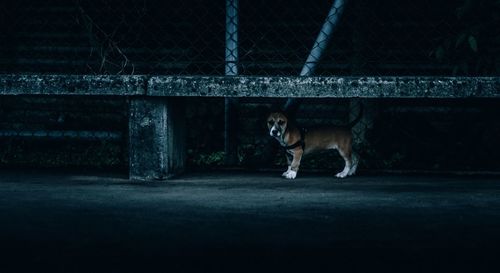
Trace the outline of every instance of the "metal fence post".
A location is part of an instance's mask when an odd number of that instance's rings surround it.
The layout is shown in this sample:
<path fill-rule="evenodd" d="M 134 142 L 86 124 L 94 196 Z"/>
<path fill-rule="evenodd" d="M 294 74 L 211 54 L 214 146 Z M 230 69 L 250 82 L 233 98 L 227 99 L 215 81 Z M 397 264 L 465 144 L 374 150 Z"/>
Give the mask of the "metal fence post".
<path fill-rule="evenodd" d="M 225 37 L 226 41 L 225 58 L 225 76 L 234 76 L 238 74 L 238 0 L 226 0 L 226 28 Z M 226 165 L 233 165 L 237 163 L 237 118 L 236 114 L 237 110 L 237 98 L 225 98 L 225 123 L 224 140 L 225 162 Z"/>

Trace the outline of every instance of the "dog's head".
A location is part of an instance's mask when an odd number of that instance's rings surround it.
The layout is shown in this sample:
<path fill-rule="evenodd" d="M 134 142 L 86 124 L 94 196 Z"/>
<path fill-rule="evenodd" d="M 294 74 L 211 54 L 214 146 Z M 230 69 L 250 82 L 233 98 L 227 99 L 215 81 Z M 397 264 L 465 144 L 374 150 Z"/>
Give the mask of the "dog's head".
<path fill-rule="evenodd" d="M 282 137 L 286 130 L 288 123 L 288 119 L 285 115 L 284 113 L 278 112 L 273 112 L 268 116 L 267 120 L 267 124 L 269 131 L 270 136 L 278 138 Z"/>

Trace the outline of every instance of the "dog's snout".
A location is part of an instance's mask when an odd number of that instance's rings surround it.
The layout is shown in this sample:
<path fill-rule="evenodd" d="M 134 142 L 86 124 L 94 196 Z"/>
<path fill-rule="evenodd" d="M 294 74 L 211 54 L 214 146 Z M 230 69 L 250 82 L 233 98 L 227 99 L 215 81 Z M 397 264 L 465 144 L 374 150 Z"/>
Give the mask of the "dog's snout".
<path fill-rule="evenodd" d="M 271 130 L 271 134 L 274 136 L 278 136 L 278 132 L 280 132 L 276 129 L 272 129 L 274 130 Z"/>

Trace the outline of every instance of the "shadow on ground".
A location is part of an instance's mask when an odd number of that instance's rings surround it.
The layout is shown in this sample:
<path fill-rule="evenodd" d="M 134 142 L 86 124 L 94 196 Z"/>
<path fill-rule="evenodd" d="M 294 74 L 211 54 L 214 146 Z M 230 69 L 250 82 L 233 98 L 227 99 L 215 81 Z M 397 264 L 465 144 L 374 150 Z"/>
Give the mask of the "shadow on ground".
<path fill-rule="evenodd" d="M 500 239 L 500 178 L 493 176 L 361 176 L 340 180 L 324 174 L 304 174 L 294 181 L 282 179 L 279 172 L 247 173 L 241 172 L 197 173 L 187 174 L 170 181 L 149 183 L 129 182 L 124 175 L 101 173 L 0 171 L 0 235 L 4 272 L 97 272 L 140 272 L 145 271 L 180 272 L 301 271 L 305 272 L 343 269 L 349 271 L 379 270 L 405 272 L 494 271 Z"/>

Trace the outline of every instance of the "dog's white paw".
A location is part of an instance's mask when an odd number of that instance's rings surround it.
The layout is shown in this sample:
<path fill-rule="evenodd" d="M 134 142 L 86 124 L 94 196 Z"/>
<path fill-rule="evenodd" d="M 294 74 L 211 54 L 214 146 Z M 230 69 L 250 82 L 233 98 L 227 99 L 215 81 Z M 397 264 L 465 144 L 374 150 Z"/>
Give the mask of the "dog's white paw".
<path fill-rule="evenodd" d="M 291 170 L 287 172 L 285 176 L 285 178 L 290 179 L 295 179 L 297 174 L 297 172 L 292 170 Z"/>
<path fill-rule="evenodd" d="M 284 177 L 286 177 L 290 171 L 291 169 L 291 168 L 289 165 L 287 171 L 286 171 L 281 175 Z"/>
<path fill-rule="evenodd" d="M 340 172 L 335 175 L 337 178 L 345 178 L 347 176 L 348 172 L 344 171 Z"/>

